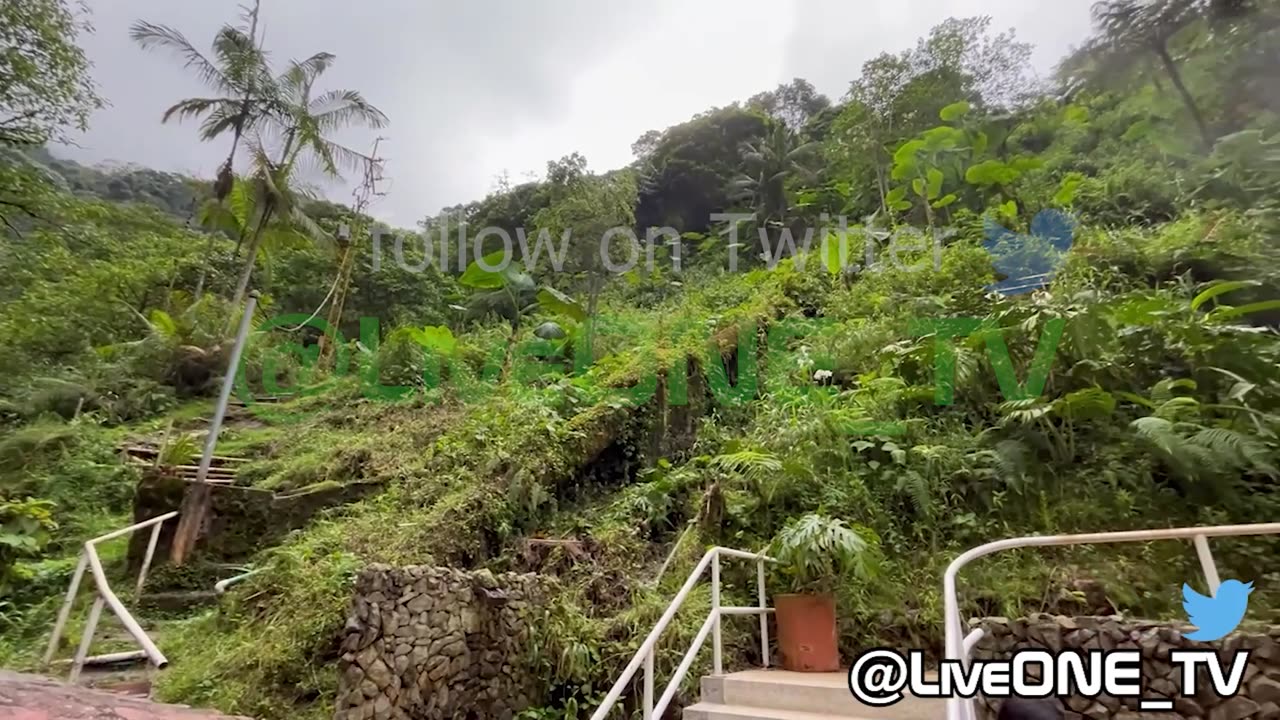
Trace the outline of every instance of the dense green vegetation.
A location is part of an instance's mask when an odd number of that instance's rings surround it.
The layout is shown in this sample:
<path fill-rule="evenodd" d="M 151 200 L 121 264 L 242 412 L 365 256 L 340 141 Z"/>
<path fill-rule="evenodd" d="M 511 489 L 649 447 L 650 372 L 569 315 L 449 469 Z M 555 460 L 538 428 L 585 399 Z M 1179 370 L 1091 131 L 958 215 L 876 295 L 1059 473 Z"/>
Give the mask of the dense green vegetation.
<path fill-rule="evenodd" d="M 125 523 L 136 474 L 111 455 L 123 438 L 167 438 L 203 427 L 247 288 L 262 293 L 244 381 L 258 395 L 307 395 L 286 404 L 252 408 L 230 424 L 219 450 L 253 459 L 239 480 L 280 491 L 371 479 L 387 482 L 381 495 L 331 511 L 253 560 L 266 569 L 211 610 L 166 622 L 160 639 L 173 664 L 160 680 L 163 697 L 271 718 L 326 717 L 336 684 L 336 647 L 354 572 L 367 563 L 445 564 L 554 573 L 562 587 L 532 658 L 548 681 L 544 704 L 529 717 L 580 716 L 598 700 L 708 544 L 754 549 L 840 518 L 847 571 L 836 579 L 845 652 L 872 643 L 940 647 L 942 570 L 959 551 L 1000 536 L 1275 520 L 1280 513 L 1280 244 L 1280 99 L 1273 86 L 1280 49 L 1280 7 L 1260 0 L 1114 0 L 1095 7 L 1096 33 L 1045 85 L 1032 79 L 1029 49 L 981 18 L 944 20 L 912 49 L 870 60 L 842 99 L 827 99 L 802 79 L 638 139 L 632 166 L 596 175 L 579 154 L 548 163 L 547 176 L 423 219 L 418 236 L 448 225 L 573 236 L 560 269 L 547 252 L 504 270 L 406 268 L 422 259 L 416 239 L 403 264 L 375 255 L 366 211 L 309 198 L 293 177 L 299 162 L 376 179 L 379 158 L 332 142 L 337 127 L 380 127 L 388 120 L 357 91 L 325 89 L 328 52 L 273 70 L 260 43 L 255 13 L 217 31 L 208 55 L 175 30 L 139 21 L 133 35 L 144 47 L 176 52 L 217 97 L 179 101 L 165 118 L 200 118 L 199 140 L 229 143 L 220 175 L 201 183 L 141 170 L 98 172 L 54 162 L 39 147 L 96 101 L 74 41 L 79 22 L 61 0 L 29 0 L 15 22 L 39 42 L 42 73 L 1 74 L 0 114 L 25 120 L 21 136 L 1 135 L 0 423 L 0 656 L 20 667 L 46 631 L 82 540 Z M 1007 554 L 967 571 L 963 601 L 971 614 L 1058 610 L 1177 614 L 1177 588 L 1196 571 L 1189 548 L 1169 543 L 1127 548 Z M 1224 574 L 1255 581 L 1251 618 L 1277 620 L 1275 541 L 1249 539 L 1214 546 Z M 671 228 L 640 249 L 655 264 L 614 274 L 598 255 L 600 234 L 612 227 Z M 711 602 L 703 589 L 660 647 L 659 673 L 674 668 Z M 733 664 L 757 661 L 750 623 L 725 623 Z M 989 286 L 1057 267 L 1043 289 L 1006 297 Z M 528 538 L 577 538 L 586 555 L 528 553 Z M 847 216 L 853 264 L 870 248 L 876 267 L 840 263 L 836 217 Z M 347 340 L 322 351 L 306 318 L 326 318 Z M 946 234 L 940 250 L 900 243 L 905 228 Z M 935 320 L 969 319 L 983 331 L 941 340 Z M 1065 249 L 1043 211 L 1069 213 L 1070 251 Z M 748 568 L 725 567 L 734 594 L 752 587 Z M 40 97 L 38 115 L 9 99 Z M 732 227 L 718 212 L 753 216 Z"/>

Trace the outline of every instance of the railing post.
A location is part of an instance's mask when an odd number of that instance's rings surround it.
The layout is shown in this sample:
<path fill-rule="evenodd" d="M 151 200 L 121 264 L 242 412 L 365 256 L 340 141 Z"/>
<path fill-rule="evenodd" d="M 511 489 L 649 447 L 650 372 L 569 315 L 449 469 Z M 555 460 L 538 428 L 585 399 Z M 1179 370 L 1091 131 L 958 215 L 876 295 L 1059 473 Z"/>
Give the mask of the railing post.
<path fill-rule="evenodd" d="M 712 565 L 712 612 L 714 616 L 713 627 L 713 675 L 723 675 L 722 658 L 722 650 L 720 582 L 720 553 L 717 547 Z"/>
<path fill-rule="evenodd" d="M 763 611 L 767 608 L 766 599 L 765 570 L 765 562 L 762 556 L 757 562 L 757 575 L 758 607 L 762 610 L 759 616 L 761 643 L 761 650 L 762 666 L 767 669 L 770 665 L 769 652 L 768 619 L 767 614 Z"/>
<path fill-rule="evenodd" d="M 153 525 L 147 548 L 137 581 L 135 596 L 141 596 L 144 586 L 148 571 L 153 559 L 163 521 Z"/>
<path fill-rule="evenodd" d="M 1215 596 L 1220 585 L 1220 579 L 1215 562 L 1210 550 L 1206 536 L 1197 534 L 1193 539 L 1202 568 L 1207 581 L 1210 596 Z"/>
<path fill-rule="evenodd" d="M 97 594 L 91 609 L 70 673 L 69 682 L 73 683 L 77 681 L 92 643 L 94 633 L 98 624 L 105 601 L 101 594 Z"/>
<path fill-rule="evenodd" d="M 132 616 L 111 589 L 93 544 L 95 541 L 85 542 L 84 548 L 99 598 L 109 606 L 120 622 L 139 644 L 157 668 L 164 668 L 169 663 L 154 643 Z"/>
<path fill-rule="evenodd" d="M 652 720 L 653 713 L 654 675 L 655 650 L 652 648 L 645 658 L 644 675 L 643 720 Z"/>
<path fill-rule="evenodd" d="M 56 621 L 43 661 L 43 665 L 49 665 L 55 653 L 76 598 L 80 584 L 88 565 L 88 557 L 82 549 L 80 558 Z"/>

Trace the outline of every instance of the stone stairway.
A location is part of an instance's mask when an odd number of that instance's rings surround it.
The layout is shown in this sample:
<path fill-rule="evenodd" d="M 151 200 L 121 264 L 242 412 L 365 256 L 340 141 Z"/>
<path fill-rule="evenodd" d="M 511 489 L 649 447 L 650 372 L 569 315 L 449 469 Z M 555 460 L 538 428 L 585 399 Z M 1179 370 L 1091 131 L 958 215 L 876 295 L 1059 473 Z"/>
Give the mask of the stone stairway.
<path fill-rule="evenodd" d="M 941 700 L 908 697 L 895 705 L 885 708 L 869 707 L 855 699 L 848 688 L 847 673 L 797 673 L 778 670 L 752 670 L 724 675 L 703 677 L 701 681 L 701 702 L 686 708 L 683 715 L 684 720 L 818 720 L 822 718 L 860 718 L 864 720 L 942 720 L 945 716 L 945 702 Z"/>

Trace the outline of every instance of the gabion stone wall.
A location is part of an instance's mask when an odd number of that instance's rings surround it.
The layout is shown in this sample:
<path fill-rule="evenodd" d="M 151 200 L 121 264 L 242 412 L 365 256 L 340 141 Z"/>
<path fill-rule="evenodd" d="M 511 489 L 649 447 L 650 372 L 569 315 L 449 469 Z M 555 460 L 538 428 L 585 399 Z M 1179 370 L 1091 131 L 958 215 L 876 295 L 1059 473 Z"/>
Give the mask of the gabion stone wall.
<path fill-rule="evenodd" d="M 1143 658 L 1143 686 L 1150 697 L 1160 695 L 1174 700 L 1174 713 L 1138 713 L 1137 698 L 1071 698 L 1066 701 L 1066 720 L 1105 720 L 1112 717 L 1123 720 L 1154 720 L 1158 718 L 1205 718 L 1209 720 L 1271 720 L 1280 717 L 1280 626 L 1239 631 L 1215 643 L 1203 643 L 1187 640 L 1182 634 L 1193 629 L 1190 625 L 1152 622 L 1118 617 L 1074 617 L 1039 615 L 1024 619 L 986 618 L 970 624 L 986 629 L 987 635 L 975 648 L 974 657 L 984 659 L 1009 658 L 1014 651 L 1023 649 L 1072 650 L 1139 650 Z M 1216 649 L 1227 662 L 1238 649 L 1251 649 L 1250 661 L 1240 693 L 1230 698 L 1217 697 L 1208 681 L 1199 681 L 1195 698 L 1180 698 L 1181 669 L 1166 662 L 1171 649 Z M 999 701 L 984 698 L 980 703 L 980 712 L 986 720 L 996 717 Z"/>
<path fill-rule="evenodd" d="M 485 569 L 474 573 L 445 568 L 425 567 L 395 568 L 373 565 L 361 572 L 356 582 L 355 595 L 341 645 L 340 678 L 335 720 L 389 720 L 466 718 L 508 720 L 535 701 L 540 679 L 529 676 L 523 659 L 530 633 L 529 612 L 541 603 L 550 580 L 532 574 L 493 574 Z"/>

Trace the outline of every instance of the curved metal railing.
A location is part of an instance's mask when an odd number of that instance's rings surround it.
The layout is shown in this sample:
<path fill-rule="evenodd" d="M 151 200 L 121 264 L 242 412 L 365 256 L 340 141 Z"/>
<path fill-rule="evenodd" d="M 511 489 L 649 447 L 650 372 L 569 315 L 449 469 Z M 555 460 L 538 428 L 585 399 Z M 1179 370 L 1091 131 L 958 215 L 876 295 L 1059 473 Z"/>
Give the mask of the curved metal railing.
<path fill-rule="evenodd" d="M 713 672 L 717 675 L 723 674 L 722 651 L 721 618 L 726 615 L 759 615 L 762 657 L 765 668 L 769 666 L 767 614 L 774 611 L 766 606 L 764 563 L 776 561 L 758 553 L 750 553 L 715 546 L 705 554 L 610 690 L 590 720 L 603 720 L 614 707 L 642 665 L 644 669 L 643 708 L 643 720 L 661 717 L 677 691 L 709 634 L 713 637 Z M 712 603 L 711 611 L 658 701 L 654 702 L 654 665 L 657 642 L 709 565 L 711 569 Z M 725 607 L 720 604 L 720 560 L 721 556 L 756 561 L 758 602 L 757 607 Z"/>
<path fill-rule="evenodd" d="M 1159 540 L 1192 539 L 1211 593 L 1216 593 L 1220 580 L 1208 543 L 1208 537 L 1241 536 L 1280 534 L 1280 523 L 1163 529 L 1071 535 L 1022 537 L 988 543 L 963 553 L 950 564 L 944 575 L 944 593 L 946 633 L 946 658 L 961 661 L 967 668 L 971 650 L 985 635 L 983 630 L 977 628 L 962 638 L 963 629 L 956 590 L 956 579 L 959 571 L 975 559 L 1013 548 L 1154 541 Z M 976 720 L 974 699 L 952 697 L 947 700 L 947 720 Z"/>

